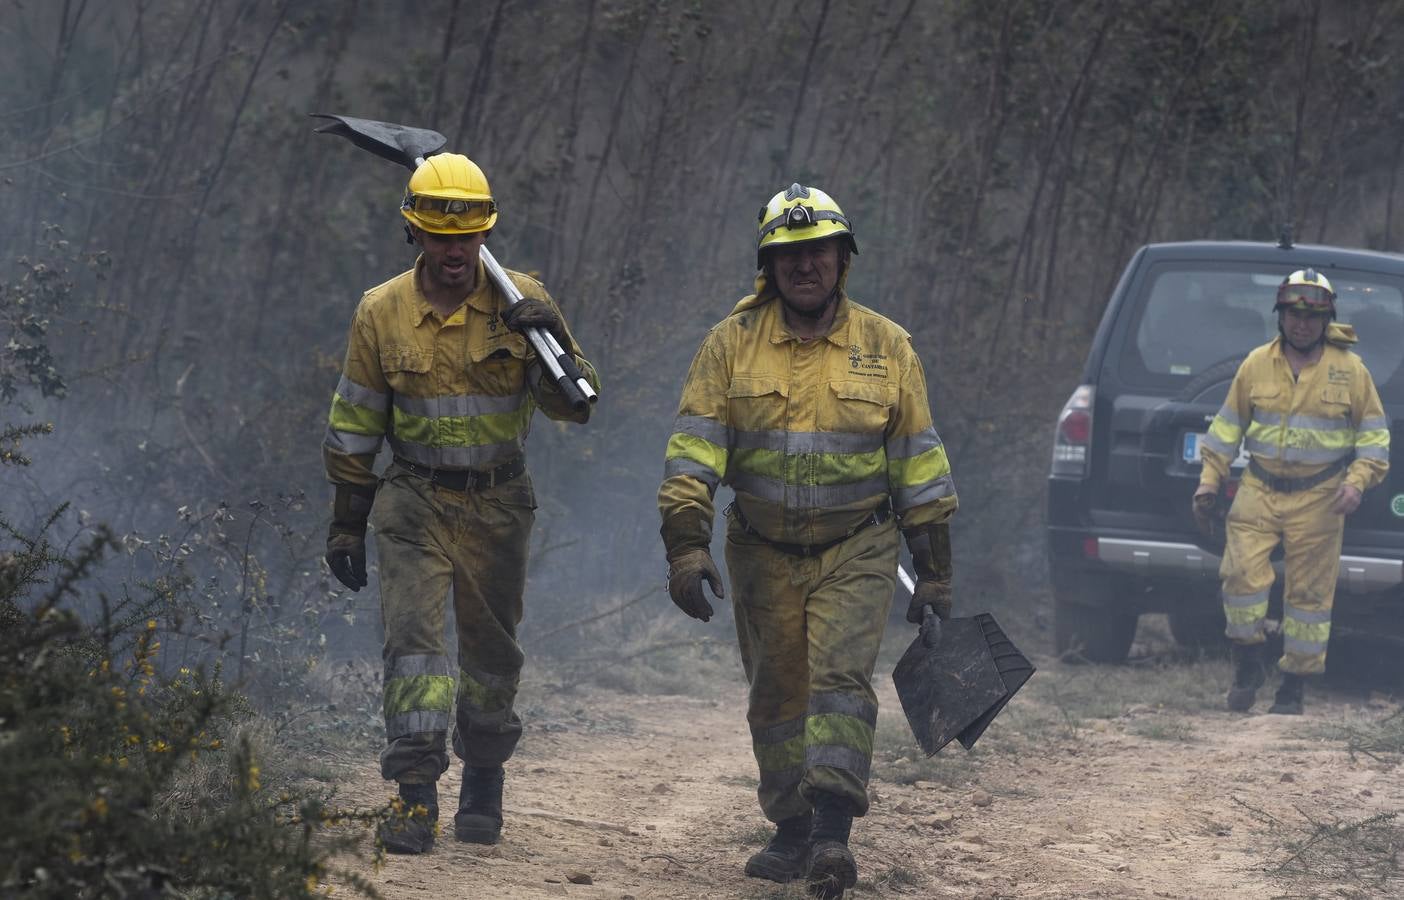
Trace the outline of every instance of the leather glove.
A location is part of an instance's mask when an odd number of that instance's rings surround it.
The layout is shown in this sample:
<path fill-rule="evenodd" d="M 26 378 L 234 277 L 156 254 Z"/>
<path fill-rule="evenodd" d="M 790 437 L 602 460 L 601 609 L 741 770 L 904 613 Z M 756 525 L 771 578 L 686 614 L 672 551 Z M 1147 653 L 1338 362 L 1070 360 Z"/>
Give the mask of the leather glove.
<path fill-rule="evenodd" d="M 501 318 L 506 327 L 514 331 L 521 332 L 528 328 L 536 327 L 548 331 L 564 349 L 570 349 L 563 321 L 559 313 L 546 301 L 535 298 L 525 298 L 501 312 Z"/>
<path fill-rule="evenodd" d="M 671 562 L 668 580 L 668 588 L 670 596 L 675 605 L 689 616 L 707 622 L 714 612 L 703 591 L 703 581 L 707 583 L 717 599 L 725 599 L 725 589 L 719 573 L 707 549 L 695 549 L 684 552 Z"/>
<path fill-rule="evenodd" d="M 356 593 L 367 584 L 365 538 L 367 523 L 374 497 L 375 486 L 336 484 L 333 517 L 329 530 L 325 560 L 331 573 L 346 587 Z"/>
<path fill-rule="evenodd" d="M 1218 540 L 1223 537 L 1225 524 L 1225 512 L 1222 508 L 1219 494 L 1206 492 L 1196 494 L 1193 498 L 1192 506 L 1193 516 L 1197 527 L 1203 535 L 1211 540 Z"/>
<path fill-rule="evenodd" d="M 917 580 L 905 619 L 911 623 L 920 625 L 923 618 L 923 606 L 931 605 L 940 620 L 948 619 L 952 611 L 952 566 L 949 525 L 945 522 L 903 530 L 911 554 Z"/>

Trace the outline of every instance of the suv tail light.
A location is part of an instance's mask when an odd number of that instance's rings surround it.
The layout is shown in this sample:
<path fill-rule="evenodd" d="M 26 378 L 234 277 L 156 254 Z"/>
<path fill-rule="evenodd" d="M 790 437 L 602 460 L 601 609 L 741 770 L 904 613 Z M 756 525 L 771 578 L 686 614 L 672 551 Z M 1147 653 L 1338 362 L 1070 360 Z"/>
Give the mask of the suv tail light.
<path fill-rule="evenodd" d="M 1093 404 L 1095 389 L 1093 385 L 1080 385 L 1075 390 L 1061 411 L 1056 429 L 1052 460 L 1052 475 L 1084 477 L 1089 469 L 1093 419 Z"/>

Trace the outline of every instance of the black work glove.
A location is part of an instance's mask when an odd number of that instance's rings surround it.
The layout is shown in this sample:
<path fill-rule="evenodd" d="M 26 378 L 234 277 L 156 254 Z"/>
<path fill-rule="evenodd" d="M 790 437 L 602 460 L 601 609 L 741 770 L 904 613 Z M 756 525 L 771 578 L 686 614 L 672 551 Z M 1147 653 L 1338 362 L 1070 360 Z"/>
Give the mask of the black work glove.
<path fill-rule="evenodd" d="M 1193 498 L 1192 506 L 1193 516 L 1197 527 L 1204 536 L 1212 541 L 1222 539 L 1225 525 L 1225 511 L 1222 507 L 1219 493 L 1197 493 Z"/>
<path fill-rule="evenodd" d="M 707 622 L 714 612 L 704 593 L 703 586 L 704 581 L 709 585 L 713 594 L 719 599 L 725 599 L 725 589 L 719 573 L 707 549 L 695 549 L 684 552 L 671 563 L 668 579 L 668 588 L 670 596 L 675 605 L 689 616 Z"/>
<path fill-rule="evenodd" d="M 939 619 L 948 619 L 952 611 L 952 566 L 949 525 L 945 522 L 903 530 L 912 557 L 917 581 L 910 600 L 906 618 L 908 622 L 920 625 L 923 618 L 923 607 L 931 606 Z"/>
<path fill-rule="evenodd" d="M 374 497 L 375 486 L 336 484 L 335 489 L 334 512 L 328 535 L 325 560 L 332 574 L 346 587 L 354 592 L 367 585 L 365 538 L 367 523 Z"/>
<path fill-rule="evenodd" d="M 550 333 L 564 349 L 569 349 L 568 341 L 563 321 L 559 313 L 546 301 L 534 298 L 525 298 L 501 312 L 501 318 L 506 327 L 517 332 L 521 332 L 528 328 L 540 328 Z"/>

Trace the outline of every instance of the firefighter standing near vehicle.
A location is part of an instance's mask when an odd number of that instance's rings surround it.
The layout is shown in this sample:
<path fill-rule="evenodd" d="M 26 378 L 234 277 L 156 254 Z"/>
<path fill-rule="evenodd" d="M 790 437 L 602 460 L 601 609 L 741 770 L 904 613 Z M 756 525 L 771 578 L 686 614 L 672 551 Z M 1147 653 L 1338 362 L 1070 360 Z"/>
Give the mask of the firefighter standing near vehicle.
<path fill-rule="evenodd" d="M 1201 528 L 1212 528 L 1220 487 L 1242 442 L 1251 459 L 1227 516 L 1226 547 L 1220 570 L 1224 605 L 1236 674 L 1226 702 L 1231 710 L 1248 711 L 1265 679 L 1263 653 L 1269 592 L 1276 577 L 1269 556 L 1280 541 L 1283 545 L 1285 582 L 1282 628 L 1285 649 L 1278 664 L 1284 675 L 1270 713 L 1301 714 L 1305 677 L 1324 672 L 1345 517 L 1359 506 L 1363 492 L 1383 481 L 1388 469 L 1389 428 L 1375 384 L 1359 356 L 1348 348 L 1357 341 L 1352 327 L 1335 323 L 1335 295 L 1326 277 L 1309 268 L 1291 273 L 1279 287 L 1276 303 L 1280 336 L 1251 352 L 1238 371 L 1202 445 L 1203 469 L 1192 507 Z"/>
<path fill-rule="evenodd" d="M 532 326 L 551 332 L 597 388 L 596 378 L 543 287 L 527 275 L 507 273 L 526 298 L 512 306 L 486 273 L 478 253 L 497 220 L 497 208 L 482 170 L 464 155 L 440 154 L 426 159 L 411 176 L 401 209 L 408 237 L 421 251 L 413 268 L 365 293 L 352 319 L 343 373 L 332 401 L 323 459 L 336 496 L 325 558 L 333 574 L 353 592 L 366 584 L 365 537 L 368 520 L 376 532 L 384 629 L 384 711 L 387 745 L 381 756 L 382 775 L 397 782 L 402 811 L 380 828 L 380 837 L 391 852 L 420 853 L 432 848 L 438 815 L 437 780 L 449 765 L 445 738 L 452 715 L 455 719 L 453 750 L 466 764 L 454 835 L 463 842 L 496 843 L 502 824 L 503 764 L 512 754 L 523 727 L 513 707 L 523 655 L 514 635 L 521 618 L 529 539 L 536 504 L 523 450 L 533 411 L 538 406 L 552 419 L 586 422 L 557 391 L 519 331 Z M 452 594 L 457 633 L 457 680 L 444 644 L 446 596 Z M 371 467 L 385 438 L 395 457 L 380 479 Z"/>
<path fill-rule="evenodd" d="M 760 774 L 759 801 L 777 833 L 746 865 L 746 875 L 784 882 L 806 875 L 814 892 L 836 898 L 856 880 L 856 865 L 847 845 L 852 819 L 868 811 L 867 785 L 878 704 L 870 680 L 894 589 L 900 522 L 920 578 L 906 618 L 917 623 L 926 604 L 944 618 L 951 609 L 951 560 L 948 521 L 958 505 L 946 452 L 932 424 L 921 364 L 904 329 L 849 299 L 843 288 L 856 244 L 849 221 L 826 192 L 796 184 L 774 196 L 760 214 L 757 289 L 706 335 L 686 378 L 659 496 L 671 598 L 686 614 L 707 621 L 713 611 L 701 587 L 704 580 L 719 599 L 726 595 L 710 553 L 715 491 L 723 483 L 735 489 L 735 501 L 727 510 L 726 552 L 739 645 L 750 688 L 748 719 Z"/>

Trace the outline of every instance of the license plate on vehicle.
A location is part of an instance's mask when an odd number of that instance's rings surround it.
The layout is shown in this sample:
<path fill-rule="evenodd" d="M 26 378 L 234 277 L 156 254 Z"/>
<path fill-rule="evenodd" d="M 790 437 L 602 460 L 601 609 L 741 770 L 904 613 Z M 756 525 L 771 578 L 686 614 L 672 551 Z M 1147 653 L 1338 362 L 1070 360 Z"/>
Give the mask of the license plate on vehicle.
<path fill-rule="evenodd" d="M 1182 454 L 1183 462 L 1198 464 L 1202 464 L 1201 446 L 1205 435 L 1201 433 L 1187 432 L 1183 435 Z M 1232 463 L 1233 468 L 1247 465 L 1248 457 L 1246 451 L 1240 448 L 1237 458 Z"/>

